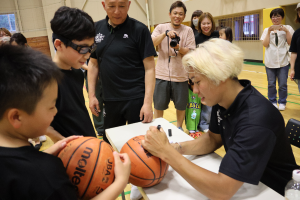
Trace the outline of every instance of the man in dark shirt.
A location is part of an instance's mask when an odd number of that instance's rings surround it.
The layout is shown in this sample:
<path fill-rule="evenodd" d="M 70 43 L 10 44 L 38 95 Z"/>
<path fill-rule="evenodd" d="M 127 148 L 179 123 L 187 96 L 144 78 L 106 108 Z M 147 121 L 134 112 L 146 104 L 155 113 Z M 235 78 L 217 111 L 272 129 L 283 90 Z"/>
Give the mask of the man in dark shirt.
<path fill-rule="evenodd" d="M 151 122 L 153 117 L 152 105 L 152 101 L 155 83 L 155 67 L 154 56 L 156 54 L 149 31 L 145 25 L 127 15 L 131 1 L 125 0 L 107 0 L 102 3 L 107 15 L 105 19 L 99 21 L 95 23 L 96 31 L 95 41 L 97 45 L 97 50 L 91 56 L 88 67 L 89 99 L 89 106 L 93 114 L 97 116 L 100 111 L 99 107 L 99 103 L 95 95 L 95 87 L 99 73 L 99 81 L 102 81 L 102 89 L 105 108 L 104 127 L 105 129 L 123 125 L 141 121 L 146 122 Z M 103 139 L 108 142 L 106 135 L 104 134 Z"/>
<path fill-rule="evenodd" d="M 242 70 L 243 60 L 243 53 L 238 47 L 227 41 L 220 39 L 212 39 L 201 44 L 195 51 L 188 54 L 183 58 L 183 64 L 190 73 L 189 75 L 194 84 L 194 92 L 201 98 L 201 102 L 209 106 L 213 106 L 210 126 L 208 132 L 195 140 L 170 145 L 164 131 L 158 131 L 155 127 L 151 127 L 142 143 L 144 148 L 154 155 L 160 157 L 169 164 L 197 190 L 211 199 L 230 199 L 238 190 L 244 182 L 257 185 L 260 181 L 279 193 L 283 196 L 285 186 L 292 176 L 292 171 L 298 168 L 287 136 L 285 132 L 285 125 L 283 117 L 277 109 L 251 85 L 250 81 L 236 79 Z M 195 165 L 179 154 L 196 155 L 202 155 L 210 153 L 222 146 L 224 145 L 226 153 L 221 163 L 218 174 L 206 170 Z"/>

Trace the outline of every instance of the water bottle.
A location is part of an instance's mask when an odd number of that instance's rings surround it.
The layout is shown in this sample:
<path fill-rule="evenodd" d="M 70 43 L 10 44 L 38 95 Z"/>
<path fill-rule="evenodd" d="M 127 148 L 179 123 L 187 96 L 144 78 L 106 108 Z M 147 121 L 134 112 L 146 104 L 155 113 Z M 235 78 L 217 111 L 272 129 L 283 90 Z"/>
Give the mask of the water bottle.
<path fill-rule="evenodd" d="M 292 180 L 290 180 L 285 188 L 285 199 L 288 200 L 300 200 L 300 170 L 294 170 Z"/>

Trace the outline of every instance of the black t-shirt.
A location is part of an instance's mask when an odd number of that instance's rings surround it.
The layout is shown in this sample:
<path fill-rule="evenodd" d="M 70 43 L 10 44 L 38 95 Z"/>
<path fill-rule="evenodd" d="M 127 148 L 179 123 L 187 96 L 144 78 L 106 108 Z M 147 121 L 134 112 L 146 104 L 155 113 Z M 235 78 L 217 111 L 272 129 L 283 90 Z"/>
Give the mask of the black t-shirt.
<path fill-rule="evenodd" d="M 210 123 L 209 130 L 217 134 L 221 134 L 222 139 L 226 152 L 226 154 L 222 160 L 219 171 L 220 172 L 237 180 L 257 185 L 260 181 L 279 193 L 284 196 L 284 189 L 287 183 L 292 177 L 292 171 L 299 168 L 296 163 L 287 135 L 285 133 L 285 125 L 284 120 L 280 112 L 263 96 L 254 88 L 248 80 L 240 80 L 241 85 L 245 87 L 238 95 L 232 104 L 227 110 L 217 104 L 212 109 L 211 119 Z"/>
<path fill-rule="evenodd" d="M 295 62 L 295 66 L 294 68 L 295 72 L 294 79 L 300 79 L 300 29 L 297 29 L 294 33 L 292 37 L 291 45 L 290 46 L 290 50 L 288 51 L 292 52 L 297 53 L 297 57 Z"/>
<path fill-rule="evenodd" d="M 97 44 L 97 50 L 91 54 L 91 57 L 97 59 L 107 43 L 109 37 L 116 36 L 104 53 L 101 63 L 98 61 L 103 90 L 103 97 L 104 101 L 124 101 L 144 97 L 145 91 L 145 71 L 143 61 L 145 58 L 156 55 L 156 54 L 149 30 L 144 24 L 128 16 L 124 23 L 114 28 L 108 24 L 108 16 L 107 18 L 95 23 L 96 33 L 95 40 Z"/>
<path fill-rule="evenodd" d="M 195 37 L 197 37 L 195 36 L 199 34 L 198 30 L 194 28 L 193 31 Z"/>
<path fill-rule="evenodd" d="M 219 38 L 219 32 L 217 31 L 213 31 L 210 36 L 207 36 L 202 33 L 198 33 L 195 37 L 196 46 L 199 44 L 204 42 L 210 39 L 211 38 Z"/>
<path fill-rule="evenodd" d="M 58 158 L 52 155 L 38 151 L 31 146 L 23 146 L 25 147 L 11 148 L 0 147 L 0 175 L 1 179 L 0 184 L 0 199 L 7 200 L 77 200 L 75 187 L 73 186 L 66 173 L 62 161 Z"/>
<path fill-rule="evenodd" d="M 81 69 L 77 69 L 71 68 L 71 70 L 61 70 L 64 75 L 62 81 L 58 85 L 58 97 L 56 103 L 56 107 L 58 111 L 51 124 L 52 127 L 62 135 L 65 137 L 76 135 L 91 136 L 96 137 L 94 128 L 90 118 L 89 114 L 85 105 L 85 100 L 83 94 L 84 75 Z"/>

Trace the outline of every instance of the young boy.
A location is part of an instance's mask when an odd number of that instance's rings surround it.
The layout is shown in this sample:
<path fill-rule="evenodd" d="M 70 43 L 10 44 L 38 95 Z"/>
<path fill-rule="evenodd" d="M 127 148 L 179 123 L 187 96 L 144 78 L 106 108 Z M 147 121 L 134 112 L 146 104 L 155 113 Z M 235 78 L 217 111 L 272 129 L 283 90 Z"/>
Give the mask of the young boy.
<path fill-rule="evenodd" d="M 0 161 L 0 174 L 1 178 L 0 185 L 0 199 L 7 199 L 18 200 L 22 199 L 39 200 L 77 200 L 76 192 L 67 175 L 64 167 L 60 159 L 54 156 L 70 141 L 80 136 L 72 136 L 58 142 L 44 152 L 37 151 L 28 143 L 28 138 L 34 138 L 45 134 L 46 131 L 57 112 L 55 105 L 57 97 L 58 87 L 57 82 L 61 79 L 62 74 L 55 64 L 46 56 L 41 53 L 28 48 L 8 45 L 0 46 Z M 130 161 L 127 154 L 119 154 L 114 151 L 115 167 L 115 182 L 92 200 L 105 199 L 115 200 L 125 187 L 127 183 L 130 171 Z M 120 158 L 124 159 L 123 163 Z"/>
<path fill-rule="evenodd" d="M 92 19 L 88 14 L 81 10 L 63 6 L 56 11 L 54 17 L 51 21 L 51 28 L 53 32 L 53 41 L 56 52 L 54 59 L 54 61 L 64 75 L 62 80 L 58 87 L 58 98 L 56 104 L 58 112 L 48 130 L 47 135 L 55 142 L 59 140 L 72 135 L 95 136 L 95 131 L 85 104 L 85 100 L 83 94 L 84 75 L 80 69 L 96 48 L 94 41 L 95 33 L 94 23 Z"/>

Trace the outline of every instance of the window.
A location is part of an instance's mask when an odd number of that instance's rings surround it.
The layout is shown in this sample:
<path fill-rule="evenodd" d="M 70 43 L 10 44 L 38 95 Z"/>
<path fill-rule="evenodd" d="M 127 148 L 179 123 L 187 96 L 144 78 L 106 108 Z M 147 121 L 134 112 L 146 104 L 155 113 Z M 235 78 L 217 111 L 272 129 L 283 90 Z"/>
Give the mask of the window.
<path fill-rule="evenodd" d="M 259 40 L 259 14 L 253 14 L 251 15 L 246 15 L 230 17 L 226 18 L 216 19 L 216 24 L 218 24 L 217 30 L 221 28 L 226 26 L 231 28 L 233 32 L 233 38 L 235 41 L 250 40 Z"/>
<path fill-rule="evenodd" d="M 235 26 L 234 29 L 235 37 L 234 35 L 235 40 L 259 40 L 259 14 L 255 14 L 251 15 L 248 15 L 237 17 L 234 18 L 234 22 Z"/>
<path fill-rule="evenodd" d="M 7 29 L 11 32 L 15 32 L 16 30 L 16 25 L 15 14 L 0 14 L 0 27 L 6 28 Z"/>

